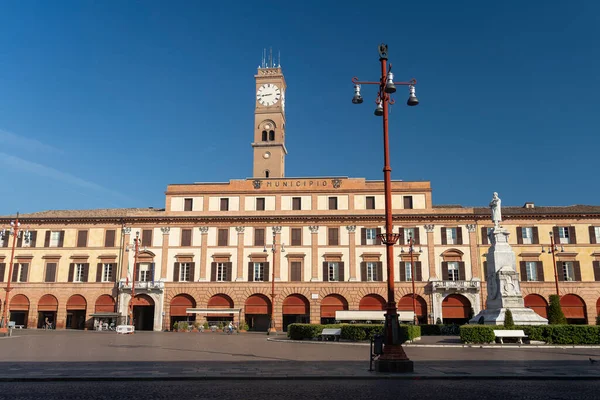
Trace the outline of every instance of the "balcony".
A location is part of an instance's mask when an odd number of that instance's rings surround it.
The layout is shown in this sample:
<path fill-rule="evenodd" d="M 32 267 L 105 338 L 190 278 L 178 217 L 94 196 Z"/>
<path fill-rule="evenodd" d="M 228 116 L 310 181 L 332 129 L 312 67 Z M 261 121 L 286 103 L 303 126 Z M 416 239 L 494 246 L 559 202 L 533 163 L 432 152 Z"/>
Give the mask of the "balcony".
<path fill-rule="evenodd" d="M 156 281 L 152 282 L 150 281 L 146 282 L 140 281 L 135 281 L 135 290 L 148 291 L 154 291 L 152 290 L 160 291 L 164 290 L 164 281 Z M 126 291 L 131 291 L 132 282 L 127 283 L 124 279 L 119 282 L 119 290 Z"/>
<path fill-rule="evenodd" d="M 440 291 L 444 292 L 448 291 L 457 292 L 478 292 L 480 289 L 480 281 L 476 280 L 469 281 L 463 280 L 454 281 L 447 280 L 432 281 L 432 291 Z"/>

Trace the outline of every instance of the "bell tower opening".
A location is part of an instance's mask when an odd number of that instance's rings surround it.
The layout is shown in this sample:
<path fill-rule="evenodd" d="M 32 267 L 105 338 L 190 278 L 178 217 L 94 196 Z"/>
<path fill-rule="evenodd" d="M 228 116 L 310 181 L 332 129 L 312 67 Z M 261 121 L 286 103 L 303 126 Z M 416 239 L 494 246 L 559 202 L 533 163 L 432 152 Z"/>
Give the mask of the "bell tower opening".
<path fill-rule="evenodd" d="M 286 82 L 279 62 L 275 63 L 271 53 L 268 58 L 264 51 L 262 62 L 255 77 L 256 87 L 255 119 L 254 138 L 252 144 L 254 156 L 253 161 L 253 177 L 278 178 L 285 178 L 285 158 L 287 151 L 285 144 L 285 102 Z"/>

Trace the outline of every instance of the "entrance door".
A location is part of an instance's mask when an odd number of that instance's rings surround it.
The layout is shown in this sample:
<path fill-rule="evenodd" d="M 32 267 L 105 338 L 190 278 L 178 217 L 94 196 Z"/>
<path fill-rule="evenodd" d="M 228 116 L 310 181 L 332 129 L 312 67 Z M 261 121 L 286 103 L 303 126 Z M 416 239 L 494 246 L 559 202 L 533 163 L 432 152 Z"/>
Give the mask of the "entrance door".
<path fill-rule="evenodd" d="M 140 330 L 145 331 L 152 331 L 154 326 L 154 316 L 155 306 L 154 302 L 150 296 L 142 294 L 135 297 L 133 301 L 133 324 L 136 331 Z"/>

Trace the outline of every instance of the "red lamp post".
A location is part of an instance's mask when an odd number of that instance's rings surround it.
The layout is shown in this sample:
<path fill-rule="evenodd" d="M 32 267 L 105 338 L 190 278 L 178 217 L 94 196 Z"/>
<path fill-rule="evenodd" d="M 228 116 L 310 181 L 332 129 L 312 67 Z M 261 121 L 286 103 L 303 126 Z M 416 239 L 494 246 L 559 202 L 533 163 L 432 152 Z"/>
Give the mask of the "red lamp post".
<path fill-rule="evenodd" d="M 547 252 L 552 254 L 555 283 L 556 294 L 560 297 L 558 280 L 557 265 L 555 255 L 555 254 L 558 250 L 558 246 L 555 245 L 553 234 L 552 232 L 549 233 L 551 244 Z M 542 253 L 546 252 L 545 251 L 542 246 Z M 561 249 L 562 252 L 564 252 L 564 249 Z"/>
<path fill-rule="evenodd" d="M 388 121 L 388 104 L 395 104 L 390 94 L 396 92 L 396 85 L 409 86 L 409 98 L 407 102 L 408 106 L 416 106 L 418 101 L 415 95 L 415 78 L 408 82 L 393 83 L 392 64 L 387 68 L 387 45 L 379 44 L 379 50 L 381 69 L 381 76 L 379 81 L 373 82 L 368 81 L 362 82 L 355 76 L 353 80 L 355 92 L 352 102 L 357 105 L 363 102 L 360 92 L 360 84 L 378 85 L 378 93 L 376 101 L 377 107 L 375 111 L 375 116 L 383 116 L 384 171 L 385 215 L 385 233 L 379 235 L 380 240 L 386 245 L 387 272 L 388 276 L 387 285 L 387 311 L 385 315 L 384 342 L 383 353 L 375 363 L 376 371 L 381 372 L 413 372 L 413 363 L 406 355 L 399 339 L 399 326 L 397 308 L 395 300 L 394 289 L 393 247 L 400 235 L 392 232 L 392 220 L 391 172 L 389 150 Z"/>
<path fill-rule="evenodd" d="M 273 255 L 273 265 L 271 273 L 271 308 L 270 323 L 268 331 L 268 334 L 275 333 L 277 332 L 275 322 L 275 296 L 276 298 L 275 289 L 275 276 L 276 256 L 275 254 L 277 249 L 276 236 L 277 233 L 281 232 L 281 226 L 273 226 L 273 234 L 271 250 Z M 280 252 L 285 252 L 284 244 L 281 242 Z M 266 244 L 265 246 L 263 252 L 267 253 Z"/>
<path fill-rule="evenodd" d="M 409 239 L 409 247 L 410 257 L 411 269 L 412 291 L 412 297 L 413 309 L 414 317 L 413 315 L 415 325 L 418 325 L 418 319 L 416 310 L 416 306 L 415 273 L 415 269 L 413 253 L 414 252 L 413 243 L 414 245 L 414 240 L 411 236 Z"/>
<path fill-rule="evenodd" d="M 13 240 L 7 280 L 5 299 L 3 306 L 2 319 L 0 326 L 0 333 L 8 333 L 8 320 L 9 298 L 9 294 L 12 289 L 11 287 L 11 283 L 13 272 L 14 260 L 14 256 L 17 239 L 21 236 L 19 217 L 19 213 L 18 212 L 15 221 L 10 222 L 11 227 L 9 231 L 3 230 L 0 232 L 0 236 L 5 240 L 12 236 Z M 30 241 L 29 231 L 25 231 L 25 241 Z"/>

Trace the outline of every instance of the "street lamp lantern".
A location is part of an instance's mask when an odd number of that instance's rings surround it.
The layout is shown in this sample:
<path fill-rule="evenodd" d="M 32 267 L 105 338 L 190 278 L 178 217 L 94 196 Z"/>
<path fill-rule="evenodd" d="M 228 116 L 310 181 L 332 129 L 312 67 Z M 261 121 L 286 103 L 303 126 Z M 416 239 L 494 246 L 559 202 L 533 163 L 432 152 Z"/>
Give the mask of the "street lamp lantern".
<path fill-rule="evenodd" d="M 385 233 L 378 235 L 382 243 L 386 245 L 387 277 L 387 302 L 385 318 L 384 339 L 384 346 L 383 353 L 376 362 L 376 370 L 382 372 L 413 372 L 413 363 L 406 355 L 400 341 L 398 315 L 394 291 L 394 270 L 393 247 L 398 240 L 399 234 L 393 233 L 392 222 L 391 168 L 390 163 L 388 125 L 388 109 L 390 104 L 394 104 L 394 100 L 389 95 L 395 92 L 397 85 L 409 86 L 409 98 L 407 104 L 413 106 L 418 104 L 414 88 L 417 80 L 413 79 L 408 82 L 393 82 L 392 65 L 387 66 L 388 54 L 388 46 L 382 43 L 378 46 L 381 74 L 378 81 L 361 81 L 356 77 L 352 78 L 356 94 L 356 87 L 363 84 L 378 86 L 375 115 L 383 117 L 384 167 L 385 217 Z"/>
<path fill-rule="evenodd" d="M 354 87 L 355 93 L 353 98 L 352 101 L 353 104 L 359 104 L 363 102 L 363 99 L 360 93 L 361 88 L 360 85 L 356 84 Z"/>

